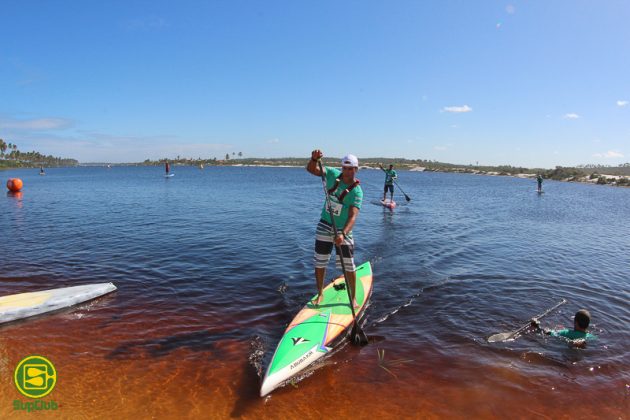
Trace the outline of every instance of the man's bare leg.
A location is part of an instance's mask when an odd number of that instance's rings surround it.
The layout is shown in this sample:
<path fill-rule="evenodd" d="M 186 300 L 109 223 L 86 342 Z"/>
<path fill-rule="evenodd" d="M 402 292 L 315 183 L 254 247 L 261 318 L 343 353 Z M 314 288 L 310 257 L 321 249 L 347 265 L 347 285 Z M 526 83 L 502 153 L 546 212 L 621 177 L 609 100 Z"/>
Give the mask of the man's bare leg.
<path fill-rule="evenodd" d="M 318 294 L 316 298 L 312 303 L 316 306 L 320 304 L 323 298 L 323 289 L 324 281 L 326 270 L 325 268 L 315 268 L 315 272 L 316 284 L 318 292 Z"/>
<path fill-rule="evenodd" d="M 352 271 L 353 272 L 347 271 L 346 276 L 349 288 L 350 294 L 352 298 L 354 308 L 356 309 L 360 306 L 357 302 L 355 293 L 356 289 L 356 272 Z"/>

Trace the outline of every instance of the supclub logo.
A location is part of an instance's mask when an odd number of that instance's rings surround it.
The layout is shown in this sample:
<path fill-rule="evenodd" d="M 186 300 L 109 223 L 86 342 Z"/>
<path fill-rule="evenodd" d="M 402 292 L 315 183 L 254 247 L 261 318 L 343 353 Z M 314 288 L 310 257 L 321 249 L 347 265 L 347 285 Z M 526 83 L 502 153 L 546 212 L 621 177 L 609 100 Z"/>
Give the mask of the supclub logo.
<path fill-rule="evenodd" d="M 19 392 L 23 395 L 30 398 L 39 399 L 49 394 L 54 389 L 57 379 L 57 375 L 55 367 L 49 360 L 42 356 L 34 355 L 22 359 L 15 369 L 14 376 L 15 384 Z"/>

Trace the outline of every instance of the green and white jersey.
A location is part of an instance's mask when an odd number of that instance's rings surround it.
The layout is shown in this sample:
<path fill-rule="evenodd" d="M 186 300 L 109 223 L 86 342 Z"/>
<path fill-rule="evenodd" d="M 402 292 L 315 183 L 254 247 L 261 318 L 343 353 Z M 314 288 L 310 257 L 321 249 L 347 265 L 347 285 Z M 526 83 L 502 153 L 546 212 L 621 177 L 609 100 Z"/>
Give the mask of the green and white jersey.
<path fill-rule="evenodd" d="M 343 202 L 339 202 L 339 198 L 342 194 L 350 185 L 344 183 L 340 177 L 337 188 L 329 195 L 334 216 L 335 224 L 338 229 L 343 229 L 348 219 L 348 211 L 351 206 L 360 209 L 362 204 L 363 194 L 361 186 L 357 185 L 346 194 L 343 198 Z M 338 178 L 342 172 L 338 169 L 330 167 L 324 167 L 326 182 L 326 190 L 334 188 Z M 329 223 L 332 223 L 328 210 L 326 202 L 325 201 L 320 218 Z"/>
<path fill-rule="evenodd" d="M 385 180 L 385 185 L 393 185 L 393 179 L 397 178 L 397 174 L 395 170 L 391 169 L 393 170 L 386 169 L 385 172 L 386 177 Z"/>
<path fill-rule="evenodd" d="M 565 329 L 561 330 L 557 330 L 551 331 L 551 335 L 555 337 L 561 337 L 565 338 L 569 340 L 577 340 L 582 339 L 589 340 L 596 339 L 595 335 L 589 333 L 578 331 L 570 329 Z"/>

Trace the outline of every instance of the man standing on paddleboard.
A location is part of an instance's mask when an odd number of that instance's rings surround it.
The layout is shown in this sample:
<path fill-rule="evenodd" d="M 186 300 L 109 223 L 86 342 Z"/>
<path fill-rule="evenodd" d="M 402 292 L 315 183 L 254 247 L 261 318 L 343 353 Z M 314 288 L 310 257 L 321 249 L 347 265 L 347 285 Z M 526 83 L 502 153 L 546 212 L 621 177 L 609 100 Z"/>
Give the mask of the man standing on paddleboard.
<path fill-rule="evenodd" d="M 394 168 L 393 164 L 390 164 L 388 170 L 384 170 L 386 178 L 385 179 L 383 199 L 385 202 L 388 189 L 390 193 L 390 201 L 393 202 L 394 187 L 393 182 L 394 179 L 397 179 L 397 174 Z"/>
<path fill-rule="evenodd" d="M 350 292 L 354 306 L 358 307 L 355 298 L 356 268 L 354 262 L 354 244 L 352 230 L 362 204 L 363 192 L 356 177 L 359 167 L 358 158 L 351 154 L 347 154 L 341 161 L 342 170 L 330 167 L 321 166 L 326 180 L 326 187 L 334 216 L 334 222 L 337 229 L 337 234 L 335 238 L 326 200 L 316 230 L 315 253 L 314 259 L 315 265 L 315 275 L 318 295 L 313 304 L 318 305 L 323 297 L 323 287 L 326 270 L 334 245 L 341 248 Z M 323 156 L 322 150 L 317 149 L 312 152 L 311 158 L 306 168 L 308 172 L 316 176 L 321 177 L 319 161 Z M 340 256 L 337 251 L 337 267 L 341 268 Z"/>

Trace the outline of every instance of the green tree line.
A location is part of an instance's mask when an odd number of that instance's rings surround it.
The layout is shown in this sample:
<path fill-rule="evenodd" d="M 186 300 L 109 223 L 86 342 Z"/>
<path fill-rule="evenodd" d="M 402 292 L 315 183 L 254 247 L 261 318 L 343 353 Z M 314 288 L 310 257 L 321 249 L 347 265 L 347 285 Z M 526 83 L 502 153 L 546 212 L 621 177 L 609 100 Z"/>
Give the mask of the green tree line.
<path fill-rule="evenodd" d="M 7 142 L 3 139 L 0 139 L 0 167 L 10 168 L 21 167 L 37 167 L 41 166 L 50 167 L 73 166 L 77 166 L 79 162 L 75 159 L 57 157 L 50 155 L 44 155 L 36 151 L 26 152 L 20 151 L 16 143 Z"/>

